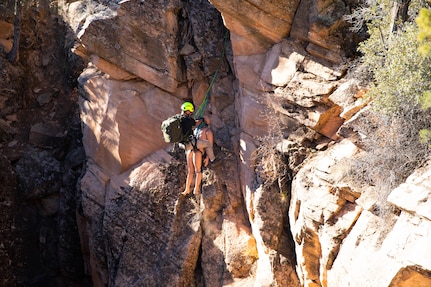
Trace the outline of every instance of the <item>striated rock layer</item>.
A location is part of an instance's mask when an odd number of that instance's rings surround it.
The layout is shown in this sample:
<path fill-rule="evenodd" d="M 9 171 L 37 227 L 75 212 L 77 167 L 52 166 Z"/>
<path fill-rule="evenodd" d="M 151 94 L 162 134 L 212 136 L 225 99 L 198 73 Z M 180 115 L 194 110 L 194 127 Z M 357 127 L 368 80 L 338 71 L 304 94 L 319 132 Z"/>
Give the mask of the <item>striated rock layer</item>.
<path fill-rule="evenodd" d="M 429 227 L 430 222 L 420 204 L 430 191 L 429 178 L 430 167 L 425 167 L 410 176 L 406 182 L 391 192 L 387 200 L 397 208 L 395 213 L 380 214 L 376 207 L 381 203 L 379 191 L 366 190 L 350 185 L 343 180 L 343 162 L 350 160 L 359 152 L 358 148 L 349 141 L 345 140 L 340 143 L 332 146 L 326 151 L 309 159 L 297 175 L 292 186 L 292 198 L 289 216 L 296 245 L 298 264 L 297 268 L 303 286 L 426 286 L 430 283 L 428 258 L 431 254 L 425 243 L 429 238 Z"/>

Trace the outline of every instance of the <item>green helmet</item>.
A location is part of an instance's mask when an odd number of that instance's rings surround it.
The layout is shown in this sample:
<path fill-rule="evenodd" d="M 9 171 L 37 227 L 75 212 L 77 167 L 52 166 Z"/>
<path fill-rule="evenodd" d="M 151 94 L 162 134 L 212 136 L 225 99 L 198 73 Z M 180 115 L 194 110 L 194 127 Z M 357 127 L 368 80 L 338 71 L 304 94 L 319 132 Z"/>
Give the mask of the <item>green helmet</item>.
<path fill-rule="evenodd" d="M 194 107 L 192 103 L 188 102 L 184 102 L 181 107 L 182 111 L 189 111 L 193 113 L 194 111 Z"/>

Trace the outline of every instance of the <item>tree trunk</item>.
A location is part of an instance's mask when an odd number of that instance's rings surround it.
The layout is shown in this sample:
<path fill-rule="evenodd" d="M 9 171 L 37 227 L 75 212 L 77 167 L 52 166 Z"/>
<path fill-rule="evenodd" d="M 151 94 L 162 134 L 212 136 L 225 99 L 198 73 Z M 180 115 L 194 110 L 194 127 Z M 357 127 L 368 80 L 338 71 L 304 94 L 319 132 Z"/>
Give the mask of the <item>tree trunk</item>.
<path fill-rule="evenodd" d="M 400 8 L 399 16 L 402 21 L 402 22 L 406 22 L 408 19 L 408 10 L 411 0 L 404 0 L 402 6 Z"/>
<path fill-rule="evenodd" d="M 19 48 L 20 34 L 21 14 L 21 4 L 20 0 L 15 0 L 14 14 L 14 32 L 13 45 L 11 51 L 7 54 L 7 58 L 10 62 L 14 63 L 18 61 L 19 59 Z"/>
<path fill-rule="evenodd" d="M 408 17 L 408 10 L 411 0 L 401 0 L 401 2 L 395 1 L 393 2 L 392 13 L 392 19 L 390 28 L 390 32 L 392 32 L 392 33 L 397 31 L 398 27 L 397 21 L 400 21 L 400 23 L 403 23 L 407 21 Z"/>

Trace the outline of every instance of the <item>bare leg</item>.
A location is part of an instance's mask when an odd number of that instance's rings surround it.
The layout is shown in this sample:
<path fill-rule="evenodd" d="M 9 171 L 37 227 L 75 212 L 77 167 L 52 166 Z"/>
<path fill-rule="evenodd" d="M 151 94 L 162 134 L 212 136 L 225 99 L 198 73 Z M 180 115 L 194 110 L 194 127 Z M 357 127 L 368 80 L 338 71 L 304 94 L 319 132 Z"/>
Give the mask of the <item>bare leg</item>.
<path fill-rule="evenodd" d="M 208 156 L 205 156 L 204 160 L 203 158 L 203 163 L 204 167 L 207 167 L 209 163 L 209 159 L 210 160 Z"/>
<path fill-rule="evenodd" d="M 202 153 L 198 150 L 193 152 L 194 156 L 193 157 L 194 173 L 196 174 L 194 190 L 194 194 L 199 194 L 200 192 L 200 188 L 202 177 L 202 171 L 201 173 L 202 167 Z"/>
<path fill-rule="evenodd" d="M 188 150 L 187 152 L 186 150 L 187 169 L 187 173 L 186 186 L 185 190 L 181 193 L 184 195 L 186 195 L 190 193 L 191 191 L 191 184 L 193 180 L 194 174 L 194 166 L 193 161 L 194 153 L 192 150 Z"/>

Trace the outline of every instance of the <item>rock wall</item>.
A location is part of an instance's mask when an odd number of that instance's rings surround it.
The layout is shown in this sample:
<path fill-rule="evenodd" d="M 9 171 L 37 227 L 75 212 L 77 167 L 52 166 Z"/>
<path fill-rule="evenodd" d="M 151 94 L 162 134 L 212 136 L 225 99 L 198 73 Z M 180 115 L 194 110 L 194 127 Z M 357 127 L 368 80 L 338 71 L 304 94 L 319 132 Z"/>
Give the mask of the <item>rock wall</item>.
<path fill-rule="evenodd" d="M 7 54 L 12 46 L 14 35 L 14 1 L 1 1 L 0 6 L 0 167 L 0 208 L 1 212 L 0 229 L 0 286 L 57 286 L 75 284 L 82 286 L 90 286 L 91 280 L 85 276 L 76 219 L 76 183 L 81 174 L 82 168 L 86 158 L 83 146 L 77 100 L 79 96 L 76 87 L 77 70 L 82 69 L 82 64 L 78 57 L 70 52 L 70 43 L 67 37 L 68 26 L 49 6 L 49 1 L 39 1 L 37 5 L 23 5 L 21 16 L 21 33 L 18 59 L 14 62 L 8 61 Z"/>
<path fill-rule="evenodd" d="M 424 259 L 431 254 L 422 240 L 429 240 L 429 220 L 419 201 L 427 199 L 429 191 L 428 180 L 429 166 L 421 168 L 409 177 L 406 182 L 391 192 L 387 200 L 396 208 L 390 212 L 382 213 L 378 206 L 382 204 L 380 192 L 369 187 L 353 186 L 344 180 L 343 163 L 351 160 L 361 152 L 350 140 L 344 140 L 307 161 L 296 176 L 292 186 L 292 198 L 289 216 L 296 245 L 298 264 L 297 268 L 303 286 L 428 286 L 430 282 L 428 261 Z"/>
<path fill-rule="evenodd" d="M 89 67 L 79 76 L 84 143 L 88 159 L 86 171 L 80 183 L 80 229 L 88 271 L 95 286 L 141 286 L 150 283 L 155 286 L 404 286 L 413 282 L 423 287 L 429 279 L 429 266 L 413 247 L 427 236 L 427 213 L 401 201 L 406 191 L 395 190 L 390 200 L 402 210 L 383 219 L 372 212 L 375 200 L 364 190 L 344 182 L 338 164 L 361 152 L 353 139 L 343 139 L 338 130 L 367 104 L 361 99 L 363 83 L 351 76 L 348 63 L 353 58 L 358 36 L 350 32 L 343 17 L 351 7 L 342 1 L 166 1 L 128 1 L 92 6 L 92 14 L 88 16 L 89 1 L 64 2 L 64 13 L 79 40 L 73 51 L 88 61 Z M 179 111 L 181 101 L 192 100 L 197 107 L 201 104 L 215 74 L 215 82 L 211 87 L 209 113 L 216 138 L 216 156 L 224 161 L 220 167 L 205 170 L 202 198 L 185 198 L 180 196 L 185 180 L 184 154 L 161 141 L 160 121 Z M 288 181 L 269 184 L 262 180 L 257 155 L 267 135 L 284 140 L 278 151 L 293 164 L 284 166 L 294 178 Z M 299 151 L 315 151 L 305 162 Z M 400 238 L 397 233 L 406 226 L 412 231 Z M 391 222 L 389 229 L 381 228 L 382 222 Z M 230 38 L 225 43 L 226 29 Z M 428 190 L 424 182 L 419 188 Z"/>

